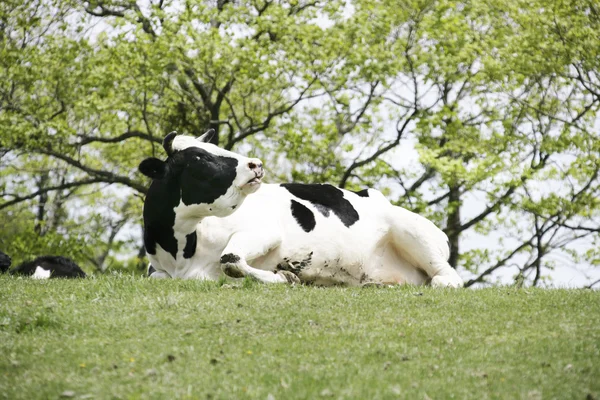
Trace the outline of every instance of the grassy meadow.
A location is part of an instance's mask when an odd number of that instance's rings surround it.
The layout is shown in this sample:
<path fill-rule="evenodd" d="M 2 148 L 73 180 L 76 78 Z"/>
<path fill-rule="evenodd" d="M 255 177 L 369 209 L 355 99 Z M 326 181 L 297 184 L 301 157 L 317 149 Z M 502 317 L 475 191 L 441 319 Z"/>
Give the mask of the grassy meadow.
<path fill-rule="evenodd" d="M 476 290 L 443 290 L 420 287 L 374 288 L 333 288 L 269 286 L 246 281 L 237 284 L 172 280 L 159 281 L 127 276 L 110 276 L 79 280 L 37 280 L 0 276 L 0 399 L 265 399 L 497 399 L 600 399 L 600 291 L 496 288 Z"/>

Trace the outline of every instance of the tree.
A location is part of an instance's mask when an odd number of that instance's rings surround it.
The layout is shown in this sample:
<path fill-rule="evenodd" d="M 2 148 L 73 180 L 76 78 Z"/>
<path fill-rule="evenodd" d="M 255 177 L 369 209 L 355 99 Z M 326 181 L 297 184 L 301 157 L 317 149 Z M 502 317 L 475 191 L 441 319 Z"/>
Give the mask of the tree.
<path fill-rule="evenodd" d="M 323 7 L 311 2 L 241 2 L 219 1 L 214 3 L 184 2 L 176 4 L 162 1 L 143 7 L 134 2 L 107 1 L 97 2 L 13 2 L 3 4 L 5 54 L 3 72 L 6 76 L 0 123 L 5 163 L 18 165 L 25 173 L 7 170 L 1 210 L 25 202 L 30 208 L 35 201 L 45 205 L 38 207 L 40 224 L 50 217 L 47 208 L 67 195 L 73 204 L 93 190 L 93 200 L 83 202 L 92 215 L 111 216 L 99 226 L 109 229 L 95 236 L 100 218 L 96 218 L 95 231 L 81 231 L 84 237 L 111 243 L 118 232 L 139 213 L 128 213 L 126 220 L 114 204 L 117 196 L 130 205 L 129 197 L 146 193 L 146 183 L 135 171 L 140 160 L 149 155 L 159 155 L 162 136 L 174 128 L 184 133 L 199 135 L 209 128 L 217 130 L 213 140 L 228 149 L 257 133 L 269 129 L 274 119 L 289 113 L 301 100 L 314 96 L 319 90 L 313 86 L 318 76 L 329 68 L 327 57 L 334 52 L 329 40 L 323 40 L 323 30 L 309 23 L 318 13 L 335 15 L 335 3 Z M 48 168 L 28 168 L 32 153 L 37 155 Z M 100 255 L 87 256 L 99 269 L 104 269 L 100 261 L 106 258 L 104 250 Z M 26 184 L 39 176 L 45 176 L 42 186 L 34 188 Z M 11 180 L 17 174 L 25 183 L 17 188 Z M 126 208 L 140 210 L 140 201 Z M 103 30 L 94 29 L 100 20 L 105 25 Z M 111 187 L 97 192 L 99 184 Z M 312 43 L 318 40 L 326 42 L 315 47 Z M 124 194 L 116 194 L 124 187 L 128 189 Z M 4 241 L 10 246 L 10 235 Z"/>
<path fill-rule="evenodd" d="M 597 17 L 592 4 L 584 2 L 561 3 L 539 2 L 525 8 L 510 0 L 491 6 L 485 2 L 416 1 L 399 7 L 391 1 L 357 1 L 354 15 L 346 23 L 346 32 L 353 40 L 354 65 L 349 58 L 343 66 L 351 70 L 346 85 L 326 102 L 291 124 L 285 145 L 299 143 L 295 156 L 305 155 L 299 168 L 292 173 L 294 178 L 336 181 L 342 186 L 375 185 L 396 198 L 398 203 L 425 214 L 444 227 L 450 239 L 452 265 L 474 273 L 467 285 L 483 282 L 498 269 L 512 267 L 517 281 L 527 277 L 534 286 L 558 259 L 562 263 L 598 264 L 598 228 L 598 133 L 593 129 L 599 105 L 593 89 L 596 67 L 586 60 L 597 56 Z M 414 145 L 420 155 L 419 162 L 408 165 L 397 159 L 401 147 Z M 466 236 L 482 238 L 490 235 L 499 236 L 498 242 L 465 249 L 461 244 Z M 320 142 L 297 134 L 299 125 L 323 138 Z M 385 131 L 385 121 L 395 120 L 395 132 Z M 555 36 L 547 36 L 548 26 L 555 26 Z M 328 94 L 337 86 L 324 82 Z M 586 50 L 575 50 L 580 39 Z M 336 151 L 347 156 L 333 157 Z"/>
<path fill-rule="evenodd" d="M 516 280 L 538 285 L 556 261 L 596 266 L 599 261 L 598 134 L 594 127 L 600 102 L 598 72 L 598 10 L 593 2 L 536 0 L 525 5 L 513 0 L 460 2 L 419 0 L 398 4 L 389 0 L 319 1 L 118 1 L 11 1 L 0 4 L 0 120 L 2 159 L 0 212 L 7 227 L 0 236 L 0 244 L 22 258 L 44 250 L 71 254 L 92 269 L 105 270 L 111 264 L 143 264 L 140 231 L 141 204 L 148 182 L 135 171 L 141 158 L 162 155 L 161 140 L 171 130 L 197 135 L 215 128 L 214 143 L 263 158 L 273 181 L 327 182 L 353 189 L 376 186 L 395 203 L 424 214 L 444 228 L 450 239 L 451 264 L 471 277 L 467 284 L 486 282 L 499 271 L 512 270 Z"/>
<path fill-rule="evenodd" d="M 524 8 L 511 1 L 498 3 L 493 7 L 484 2 L 438 2 L 415 2 L 402 8 L 379 2 L 364 2 L 355 16 L 362 21 L 375 21 L 369 29 L 378 33 L 374 37 L 385 37 L 391 52 L 369 52 L 383 55 L 385 61 L 376 64 L 395 65 L 394 77 L 387 73 L 385 103 L 398 110 L 396 138 L 386 145 L 380 146 L 369 156 L 356 159 L 349 164 L 341 180 L 343 185 L 351 171 L 364 167 L 359 176 L 382 176 L 381 169 L 365 170 L 364 166 L 379 163 L 382 155 L 408 139 L 415 140 L 422 168 L 394 168 L 392 159 L 382 167 L 402 188 L 399 202 L 426 213 L 443 224 L 450 239 L 451 254 L 450 263 L 473 272 L 474 276 L 466 285 L 482 282 L 493 272 L 510 264 L 517 264 L 517 279 L 530 275 L 532 285 L 538 284 L 544 268 L 552 268 L 552 254 L 559 252 L 575 261 L 598 264 L 598 254 L 594 249 L 582 254 L 572 248 L 591 238 L 591 249 L 597 248 L 600 224 L 598 210 L 598 133 L 593 129 L 599 102 L 591 87 L 595 73 L 587 58 L 598 54 L 598 40 L 593 28 L 598 26 L 597 13 L 589 2 L 575 2 L 558 5 L 542 1 Z M 477 247 L 466 252 L 460 248 L 461 239 L 473 232 L 484 236 L 500 229 L 513 238 L 495 249 Z M 472 213 L 474 196 L 486 199 L 487 205 Z M 568 71 L 581 71 L 583 65 L 587 67 L 585 84 L 581 82 L 582 74 L 570 75 Z M 548 26 L 554 26 L 555 36 L 547 36 Z M 573 46 L 583 41 L 584 52 Z M 552 48 L 554 57 L 549 57 L 547 48 Z M 373 9 L 380 10 L 376 17 L 372 16 Z"/>

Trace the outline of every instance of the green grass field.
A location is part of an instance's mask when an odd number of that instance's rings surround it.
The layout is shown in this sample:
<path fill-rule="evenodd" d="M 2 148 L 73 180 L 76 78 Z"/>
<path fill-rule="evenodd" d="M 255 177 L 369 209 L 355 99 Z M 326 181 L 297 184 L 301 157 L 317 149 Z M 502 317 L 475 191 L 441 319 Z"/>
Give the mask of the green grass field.
<path fill-rule="evenodd" d="M 69 281 L 63 280 L 41 281 L 0 276 L 0 399 L 92 398 L 97 399 L 164 399 L 181 398 L 204 399 L 394 399 L 498 398 L 509 399 L 598 399 L 600 395 L 600 292 L 587 290 L 553 290 L 498 288 L 481 290 L 439 290 L 410 287 L 386 288 L 331 288 L 268 286 L 245 281 L 239 287 L 195 281 L 157 281 L 134 277 L 119 276 Z"/>

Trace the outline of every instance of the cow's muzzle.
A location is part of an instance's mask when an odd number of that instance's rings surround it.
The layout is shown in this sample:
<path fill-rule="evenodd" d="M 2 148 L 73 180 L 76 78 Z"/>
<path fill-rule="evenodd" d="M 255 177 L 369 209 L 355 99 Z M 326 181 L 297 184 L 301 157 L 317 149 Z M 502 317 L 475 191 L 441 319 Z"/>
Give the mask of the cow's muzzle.
<path fill-rule="evenodd" d="M 264 170 L 261 168 L 260 172 L 256 171 L 255 172 L 255 177 L 249 180 L 244 186 L 258 184 L 260 184 L 262 179 L 264 176 Z"/>

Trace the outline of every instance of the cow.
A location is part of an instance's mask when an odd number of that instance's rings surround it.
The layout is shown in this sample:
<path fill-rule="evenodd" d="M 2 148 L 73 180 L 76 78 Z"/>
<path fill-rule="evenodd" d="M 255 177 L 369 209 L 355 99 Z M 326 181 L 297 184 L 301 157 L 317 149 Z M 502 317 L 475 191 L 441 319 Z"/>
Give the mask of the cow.
<path fill-rule="evenodd" d="M 1 251 L 0 252 L 0 273 L 3 273 L 7 272 L 11 265 L 12 261 L 11 257 Z"/>
<path fill-rule="evenodd" d="M 460 287 L 464 284 L 456 271 L 448 264 L 449 246 L 447 236 L 429 220 L 403 208 L 392 205 L 378 190 L 368 189 L 355 192 L 324 184 L 304 184 L 296 183 L 268 184 L 262 183 L 265 173 L 261 160 L 240 155 L 209 143 L 211 131 L 197 138 L 170 132 L 162 142 L 168 159 L 147 158 L 140 163 L 138 170 L 152 180 L 143 204 L 144 244 L 150 260 L 149 273 L 152 278 L 179 278 L 217 280 L 224 274 L 235 279 L 247 276 L 266 283 L 302 283 L 326 286 L 335 285 L 355 286 L 366 285 L 429 284 L 435 287 Z"/>
<path fill-rule="evenodd" d="M 60 256 L 41 256 L 31 261 L 24 262 L 9 270 L 11 263 L 11 257 L 0 251 L 0 268 L 2 273 L 8 272 L 12 275 L 19 275 L 30 276 L 35 279 L 62 278 L 85 278 L 86 274 L 75 262 L 68 258 Z"/>

